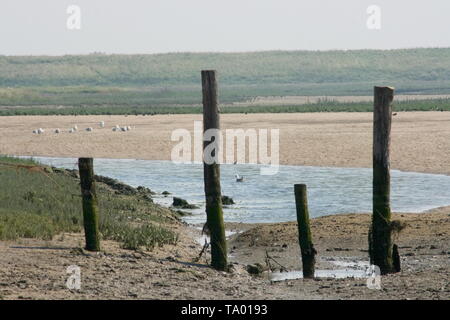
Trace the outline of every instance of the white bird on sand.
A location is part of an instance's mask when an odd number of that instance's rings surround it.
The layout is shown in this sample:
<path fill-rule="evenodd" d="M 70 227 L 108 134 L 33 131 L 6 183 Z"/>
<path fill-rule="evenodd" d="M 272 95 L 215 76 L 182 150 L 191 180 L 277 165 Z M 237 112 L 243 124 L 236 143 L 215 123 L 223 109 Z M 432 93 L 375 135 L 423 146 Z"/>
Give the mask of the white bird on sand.
<path fill-rule="evenodd" d="M 103 128 L 105 127 L 105 122 L 103 121 L 102 120 L 99 124 L 100 127 Z"/>
<path fill-rule="evenodd" d="M 74 128 L 71 128 L 69 131 L 69 133 L 71 133 L 75 132 Z"/>
<path fill-rule="evenodd" d="M 38 134 L 41 134 L 45 132 L 45 130 L 41 128 L 40 127 L 37 131 Z"/>
<path fill-rule="evenodd" d="M 73 128 L 75 132 L 76 131 L 78 130 L 78 126 L 76 125 L 75 124 Z"/>

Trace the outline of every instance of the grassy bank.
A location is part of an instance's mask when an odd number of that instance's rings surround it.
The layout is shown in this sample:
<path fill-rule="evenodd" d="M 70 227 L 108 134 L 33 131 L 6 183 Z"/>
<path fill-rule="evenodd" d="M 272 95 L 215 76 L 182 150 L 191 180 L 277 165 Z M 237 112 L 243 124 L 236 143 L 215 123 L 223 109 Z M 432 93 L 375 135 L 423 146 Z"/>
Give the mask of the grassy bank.
<path fill-rule="evenodd" d="M 83 229 L 82 212 L 79 181 L 74 174 L 64 170 L 54 170 L 50 168 L 41 166 L 33 161 L 0 156 L 0 223 L 0 240 L 14 240 L 20 238 L 30 238 L 51 239 L 56 235 L 63 232 L 81 232 Z M 175 244 L 178 238 L 177 234 L 170 230 L 170 222 L 174 220 L 174 212 L 152 203 L 148 193 L 138 192 L 134 194 L 125 194 L 114 190 L 104 183 L 97 183 L 100 212 L 100 231 L 104 239 L 109 239 L 121 242 L 123 247 L 129 249 L 136 249 L 140 247 L 151 249 L 156 246 L 167 244 Z"/>

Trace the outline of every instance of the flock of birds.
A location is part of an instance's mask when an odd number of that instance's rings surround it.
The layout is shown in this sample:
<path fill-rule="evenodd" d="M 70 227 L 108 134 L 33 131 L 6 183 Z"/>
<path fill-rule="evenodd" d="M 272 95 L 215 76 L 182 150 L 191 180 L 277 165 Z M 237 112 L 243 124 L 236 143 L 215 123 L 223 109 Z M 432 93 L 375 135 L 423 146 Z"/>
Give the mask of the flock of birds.
<path fill-rule="evenodd" d="M 122 127 L 118 125 L 117 125 L 112 128 L 112 131 L 120 131 L 124 132 L 132 130 L 130 126 L 124 126 Z M 39 128 L 34 130 L 33 129 L 33 134 L 41 134 L 45 133 L 45 129 Z M 78 131 L 78 127 L 79 126 L 75 125 L 67 131 L 70 133 L 74 133 Z M 100 128 L 105 128 L 105 123 L 106 122 L 102 121 L 98 123 Z M 95 129 L 92 127 L 88 127 L 84 129 L 86 130 L 84 131 L 91 132 Z M 58 128 L 57 127 L 54 131 L 55 134 L 59 134 L 63 131 Z"/>
<path fill-rule="evenodd" d="M 130 126 L 124 126 L 122 127 L 118 125 L 117 125 L 112 128 L 112 131 L 120 131 L 124 132 L 132 130 Z M 237 173 L 235 174 L 236 182 L 243 182 L 245 178 Z M 45 129 L 39 128 L 34 130 L 33 129 L 33 134 L 41 134 L 45 133 Z M 70 133 L 73 133 L 78 131 L 78 127 L 79 126 L 75 125 L 67 131 Z M 105 123 L 106 122 L 102 121 L 98 123 L 100 128 L 105 128 Z M 91 132 L 94 130 L 92 127 L 88 127 L 84 129 L 86 130 L 84 131 Z M 55 134 L 58 134 L 62 132 L 58 127 L 54 131 Z"/>

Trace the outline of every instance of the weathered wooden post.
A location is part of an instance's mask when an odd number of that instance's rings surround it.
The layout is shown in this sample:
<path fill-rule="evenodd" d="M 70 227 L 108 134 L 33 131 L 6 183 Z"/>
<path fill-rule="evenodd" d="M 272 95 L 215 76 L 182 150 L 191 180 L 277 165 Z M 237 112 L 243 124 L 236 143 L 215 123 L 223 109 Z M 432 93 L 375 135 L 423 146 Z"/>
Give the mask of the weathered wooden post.
<path fill-rule="evenodd" d="M 93 164 L 93 158 L 79 158 L 78 162 L 79 168 L 81 190 L 83 211 L 83 216 L 86 244 L 86 250 L 93 251 L 100 251 L 100 240 L 98 223 L 99 219 L 98 214 L 97 199 L 95 187 Z"/>
<path fill-rule="evenodd" d="M 309 215 L 307 199 L 307 188 L 305 184 L 295 184 L 294 187 L 296 205 L 298 226 L 298 233 L 302 259 L 303 273 L 303 278 L 314 278 L 315 268 L 315 259 L 316 251 L 313 245 L 312 241 L 312 237 L 310 229 L 309 219 Z"/>
<path fill-rule="evenodd" d="M 210 234 L 211 252 L 211 263 L 212 267 L 218 270 L 227 270 L 227 251 L 223 216 L 221 195 L 220 174 L 220 166 L 218 162 L 206 163 L 210 161 L 205 161 L 206 156 L 208 156 L 205 152 L 207 147 L 212 143 L 216 142 L 216 147 L 209 156 L 216 157 L 218 154 L 219 142 L 212 139 L 209 141 L 203 141 L 203 147 L 204 153 L 203 157 L 204 175 L 204 180 L 206 203 L 206 209 L 207 219 L 206 226 Z M 201 72 L 202 80 L 203 102 L 203 117 L 204 133 L 211 129 L 220 130 L 219 106 L 218 108 L 216 72 L 211 70 Z M 217 135 L 214 139 L 218 139 Z"/>
<path fill-rule="evenodd" d="M 369 251 L 371 263 L 379 267 L 381 274 L 391 273 L 395 272 L 393 261 L 393 248 L 391 232 L 390 184 L 390 138 L 392 114 L 392 105 L 394 94 L 394 89 L 390 87 L 374 87 L 374 110 L 373 143 L 373 204 L 372 225 L 369 236 Z"/>

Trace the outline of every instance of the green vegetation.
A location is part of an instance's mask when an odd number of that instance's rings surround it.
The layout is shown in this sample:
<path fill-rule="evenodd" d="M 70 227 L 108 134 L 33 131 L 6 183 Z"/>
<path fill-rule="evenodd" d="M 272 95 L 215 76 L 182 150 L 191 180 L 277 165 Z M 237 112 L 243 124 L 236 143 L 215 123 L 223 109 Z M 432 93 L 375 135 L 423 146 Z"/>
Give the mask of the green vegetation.
<path fill-rule="evenodd" d="M 0 186 L 0 240 L 13 240 L 19 238 L 31 238 L 50 239 L 61 232 L 83 232 L 82 211 L 79 180 L 64 172 L 55 173 L 51 168 L 41 166 L 31 160 L 25 160 L 7 157 L 0 157 L 0 178 L 2 182 Z M 175 216 L 172 212 L 138 196 L 129 196 L 117 194 L 102 183 L 97 183 L 100 214 L 100 231 L 104 239 L 120 241 L 125 249 L 135 249 L 143 247 L 151 249 L 158 245 L 175 244 L 178 239 L 177 234 L 168 229 L 165 224 Z"/>
<path fill-rule="evenodd" d="M 334 95 L 373 95 L 373 85 L 388 85 L 396 87 L 396 94 L 450 94 L 450 47 L 429 49 L 329 51 L 279 51 L 244 53 L 184 53 L 141 55 L 114 55 L 94 54 L 82 56 L 64 56 L 54 57 L 46 56 L 24 57 L 0 56 L 0 106 L 22 106 L 15 114 L 16 107 L 9 109 L 1 108 L 0 115 L 19 114 L 79 114 L 188 113 L 197 112 L 201 104 L 200 70 L 205 69 L 215 69 L 219 71 L 220 103 L 227 104 L 245 101 L 257 96 Z M 257 112 L 280 112 L 288 107 L 263 107 Z M 360 111 L 361 107 L 350 106 L 356 111 Z M 239 108 L 228 112 L 244 112 Z M 330 107 L 322 104 L 319 108 L 326 109 Z M 305 108 L 314 109 L 314 105 Z"/>
<path fill-rule="evenodd" d="M 133 226 L 129 224 L 121 224 L 116 221 L 106 220 L 108 221 L 103 220 L 102 229 L 103 236 L 107 239 L 113 239 L 122 243 L 122 248 L 135 250 L 141 247 L 152 248 L 159 244 L 159 245 L 167 243 L 174 244 L 178 241 L 178 236 L 168 229 L 149 224 L 138 226 Z"/>
<path fill-rule="evenodd" d="M 18 108 L 19 107 L 12 108 L 0 109 L 0 116 L 27 115 L 128 115 L 144 115 L 167 114 L 202 114 L 202 106 L 170 107 L 171 106 L 161 107 L 141 107 L 123 106 L 119 107 L 109 106 L 93 106 L 71 107 L 55 108 L 34 106 L 36 107 Z M 373 112 L 373 103 L 367 102 L 359 102 L 345 103 L 328 101 L 310 104 L 287 106 L 272 106 L 268 105 L 256 106 L 239 106 L 222 108 L 221 113 L 291 113 L 314 112 Z M 450 99 L 431 99 L 429 100 L 419 100 L 401 101 L 394 103 L 394 111 L 450 111 Z"/>
<path fill-rule="evenodd" d="M 337 84 L 360 83 L 372 81 L 418 81 L 422 82 L 450 81 L 450 49 L 444 49 L 412 49 L 383 51 L 379 50 L 333 51 L 281 51 L 242 53 L 184 53 L 141 55 L 112 55 L 94 54 L 86 56 L 72 56 L 50 57 L 46 56 L 28 57 L 20 57 L 0 56 L 0 83 L 1 87 L 39 87 L 82 86 L 92 87 L 100 86 L 135 87 L 137 86 L 164 87 L 192 85 L 199 86 L 200 69 L 215 69 L 219 71 L 222 85 L 300 84 L 312 84 L 333 83 Z"/>

